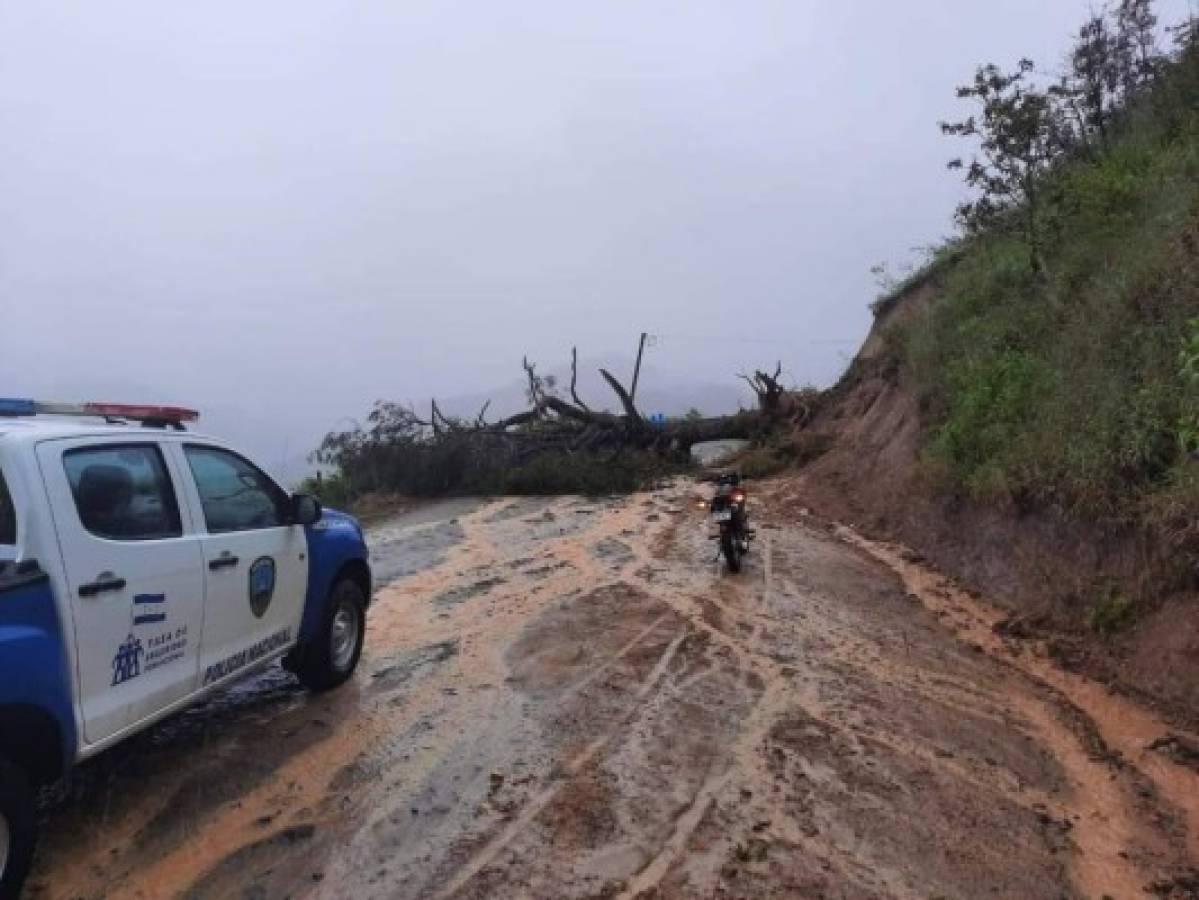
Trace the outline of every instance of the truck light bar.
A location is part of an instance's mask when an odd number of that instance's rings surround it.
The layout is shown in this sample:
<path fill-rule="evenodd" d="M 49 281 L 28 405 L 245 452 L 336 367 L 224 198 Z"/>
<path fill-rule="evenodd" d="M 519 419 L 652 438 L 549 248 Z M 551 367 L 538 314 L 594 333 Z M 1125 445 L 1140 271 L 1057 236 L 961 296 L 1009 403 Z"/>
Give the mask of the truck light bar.
<path fill-rule="evenodd" d="M 110 417 L 139 421 L 147 423 L 179 426 L 183 423 L 198 420 L 198 411 L 176 406 L 95 402 L 85 403 L 70 403 L 39 401 L 23 398 L 0 398 L 0 416 L 30 416 L 42 414 Z"/>

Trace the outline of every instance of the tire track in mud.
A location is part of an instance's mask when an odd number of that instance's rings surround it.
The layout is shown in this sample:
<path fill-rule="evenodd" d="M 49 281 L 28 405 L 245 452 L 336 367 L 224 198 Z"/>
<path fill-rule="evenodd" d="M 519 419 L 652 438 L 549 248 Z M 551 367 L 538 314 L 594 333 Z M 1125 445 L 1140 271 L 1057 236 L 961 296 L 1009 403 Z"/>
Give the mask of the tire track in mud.
<path fill-rule="evenodd" d="M 476 853 L 437 896 L 449 897 L 460 891 L 518 837 L 528 831 L 545 807 L 567 787 L 567 783 L 597 761 L 606 750 L 631 738 L 630 726 L 642 712 L 650 697 L 672 689 L 670 683 L 662 684 L 671 661 L 692 629 L 725 638 L 724 632 L 710 623 L 704 609 L 671 604 L 686 624 L 670 643 L 636 693 L 635 700 L 612 729 L 591 742 L 585 749 L 562 766 L 559 778 L 527 802 L 515 820 Z M 654 859 L 643 870 L 625 896 L 632 896 L 656 884 L 685 845 L 690 835 L 706 811 L 708 804 L 722 791 L 733 774 L 724 759 L 714 772 L 699 788 L 689 806 L 675 818 L 673 833 Z M 596 668 L 581 682 L 570 689 L 564 700 L 598 678 L 613 662 L 614 658 Z M 683 693 L 711 673 L 702 669 L 689 679 L 675 684 L 676 692 Z M 615 655 L 622 656 L 667 617 L 663 615 Z M 739 642 L 731 641 L 724 645 L 743 655 L 745 649 Z M 650 554 L 661 557 L 666 555 L 660 546 Z M 626 571 L 636 562 L 643 559 L 629 559 L 624 567 Z M 733 611 L 722 604 L 715 604 L 730 615 Z M 632 579 L 643 583 L 650 580 L 633 575 Z"/>
<path fill-rule="evenodd" d="M 1188 780 L 1138 745 L 1142 719 L 1105 720 L 1086 688 L 1025 672 L 998 636 L 955 595 L 922 598 L 891 555 L 878 555 L 783 509 L 769 489 L 750 497 L 760 536 L 741 576 L 708 564 L 711 549 L 689 485 L 677 482 L 664 489 L 620 500 L 512 500 L 490 503 L 436 526 L 459 537 L 432 562 L 380 591 L 371 615 L 363 668 L 343 701 L 289 700 L 298 721 L 319 707 L 337 710 L 320 742 L 281 737 L 279 770 L 230 801 L 209 807 L 138 873 L 105 854 L 161 810 L 150 783 L 145 801 L 121 806 L 107 839 L 69 860 L 72 876 L 47 896 L 94 895 L 107 881 L 112 896 L 237 895 L 316 897 L 588 897 L 833 896 L 843 898 L 967 896 L 984 889 L 1032 900 L 1089 895 L 1138 896 L 1151 878 L 1183 872 L 1196 836 L 1187 806 L 1166 803 Z M 180 768 L 187 764 L 205 749 L 179 747 Z M 916 587 L 944 590 L 932 577 Z"/>
<path fill-rule="evenodd" d="M 458 892 L 519 835 L 528 829 L 534 820 L 562 789 L 565 780 L 579 773 L 599 755 L 607 745 L 619 738 L 653 691 L 657 689 L 686 635 L 685 630 L 674 637 L 649 674 L 638 693 L 632 709 L 613 731 L 593 741 L 580 753 L 565 764 L 561 776 L 526 803 L 513 822 L 486 845 L 462 867 L 457 875 L 438 893 L 437 897 L 448 897 Z"/>
<path fill-rule="evenodd" d="M 762 746 L 773 729 L 789 714 L 798 712 L 816 722 L 831 717 L 831 711 L 816 692 L 792 681 L 790 667 L 755 642 L 770 625 L 781 620 L 770 609 L 775 580 L 771 537 L 767 533 L 762 540 L 762 583 L 755 602 L 745 600 L 747 578 L 719 582 L 715 589 L 724 598 L 720 604 L 703 597 L 690 597 L 691 603 L 671 603 L 679 613 L 735 655 L 743 672 L 757 678 L 761 694 L 745 716 L 737 737 L 716 771 L 710 774 L 675 821 L 674 830 L 648 863 L 637 872 L 619 896 L 625 898 L 658 896 L 659 889 L 665 888 L 665 896 L 673 896 L 680 885 L 666 886 L 677 864 L 686 862 L 694 838 L 705 822 L 712 807 L 740 784 L 740 797 L 732 802 L 741 803 L 754 793 L 743 785 L 768 786 L 772 779 L 761 756 Z M 703 610 L 706 602 L 718 606 L 727 617 L 725 629 L 713 625 Z M 771 821 L 760 816 L 752 831 Z M 743 639 L 736 636 L 737 627 L 745 631 Z M 835 856 L 835 848 L 829 847 L 824 852 Z M 715 881 L 709 880 L 702 896 Z M 736 599 L 747 601 L 739 608 Z M 734 852 L 743 852 L 740 843 Z M 684 875 L 683 884 L 691 879 Z"/>
<path fill-rule="evenodd" d="M 712 762 L 710 773 L 685 806 L 674 818 L 670 833 L 656 854 L 641 870 L 622 896 L 634 896 L 655 886 L 669 870 L 674 861 L 683 853 L 691 835 L 703 818 L 709 806 L 726 788 L 736 774 L 734 761 L 747 755 L 750 747 L 764 736 L 774 720 L 783 690 L 780 666 L 753 648 L 748 641 L 739 640 L 711 621 L 710 609 L 716 606 L 729 620 L 728 624 L 742 625 L 745 612 L 751 618 L 773 620 L 774 616 L 758 611 L 769 606 L 770 583 L 766 580 L 753 610 L 739 610 L 732 602 L 739 592 L 722 584 L 719 589 L 726 601 L 717 603 L 700 595 L 686 595 L 676 601 L 666 598 L 668 603 L 694 629 L 736 659 L 738 673 L 757 680 L 759 697 L 746 719 L 752 726 L 739 732 L 733 752 L 722 755 Z M 683 692 L 712 673 L 700 670 L 691 679 L 675 684 L 677 694 Z M 465 886 L 461 879 L 452 882 L 451 892 Z M 770 567 L 769 540 L 765 542 L 768 572 Z M 761 625 L 756 623 L 747 630 L 751 638 Z M 669 556 L 659 546 L 654 555 L 660 557 Z M 603 739 L 601 745 L 612 742 L 610 735 Z M 531 820 L 522 821 L 522 828 L 527 828 Z M 761 674 L 763 670 L 769 684 L 765 684 Z M 510 834 L 504 841 L 505 847 L 510 841 Z"/>
<path fill-rule="evenodd" d="M 1176 730 L 1147 710 L 1105 690 L 1102 686 L 1059 668 L 1048 660 L 1044 647 L 1012 644 L 995 631 L 1006 614 L 956 587 L 951 580 L 919 562 L 911 552 L 897 545 L 871 541 L 842 525 L 835 532 L 844 541 L 887 566 L 901 578 L 907 590 L 963 640 L 975 645 L 1028 684 L 1028 692 L 1014 692 L 1010 698 L 1064 765 L 1075 788 L 1069 803 L 1050 802 L 1060 815 L 1073 815 L 1077 825 L 1074 838 L 1080 850 L 1074 859 L 1075 878 L 1088 895 L 1138 896 L 1146 894 L 1149 883 L 1165 884 L 1199 870 L 1199 775 L 1154 754 L 1147 745 L 1161 735 Z"/>
<path fill-rule="evenodd" d="M 773 779 L 765 770 L 761 756 L 763 738 L 770 734 L 789 716 L 800 715 L 804 720 L 816 722 L 837 722 L 836 709 L 828 704 L 818 688 L 788 680 L 794 677 L 793 666 L 779 660 L 767 647 L 752 646 L 752 640 L 780 618 L 772 613 L 773 553 L 768 553 L 763 565 L 765 583 L 757 607 L 764 611 L 748 610 L 749 616 L 758 621 L 748 641 L 741 641 L 729 634 L 724 637 L 747 666 L 763 677 L 765 688 L 764 695 L 749 717 L 744 732 L 735 749 L 736 764 L 715 782 L 711 797 L 703 795 L 698 798 L 705 808 L 734 780 L 768 787 Z M 667 881 L 671 861 L 684 855 L 682 847 L 676 845 L 634 882 L 627 896 L 633 896 Z M 842 853 L 835 843 L 819 846 L 827 862 L 839 860 L 845 872 L 861 865 L 851 854 Z M 873 878 L 878 886 L 886 885 L 890 894 L 906 895 L 899 875 L 885 874 Z M 812 845 L 811 835 L 791 832 L 791 841 Z M 768 805 L 762 813 L 777 816 L 779 810 Z M 699 824 L 690 820 L 686 823 L 688 833 L 694 832 Z M 667 890 L 668 895 L 681 886 L 676 883 Z M 886 868 L 875 863 L 875 875 Z M 789 584 L 787 589 L 794 593 L 794 587 Z"/>
<path fill-rule="evenodd" d="M 1138 894 L 1146 882 L 1145 873 L 1137 871 L 1121 854 L 1133 844 L 1134 832 L 1128 830 L 1107 835 L 1106 843 L 1097 844 L 1088 837 L 1094 823 L 1106 815 L 1116 798 L 1110 789 L 1096 791 L 1081 807 L 1081 815 L 1060 802 L 1047 803 L 1050 795 L 1016 782 L 996 783 L 995 779 L 978 780 L 966 767 L 954 765 L 965 779 L 995 789 L 1024 791 L 1031 806 L 1044 806 L 1050 819 L 1055 811 L 1065 820 L 1066 813 L 1075 812 L 1075 818 L 1088 820 L 1089 829 L 1084 826 L 1083 857 L 1099 851 L 1109 864 L 1088 871 L 1085 866 L 1077 868 L 1076 876 L 1088 890 L 1113 891 L 1119 896 Z M 696 830 L 705 812 L 733 779 L 733 770 L 726 770 L 707 780 L 679 821 L 679 825 L 664 847 L 636 877 L 622 895 L 631 897 L 661 885 L 674 861 L 685 855 L 686 844 Z M 691 611 L 674 604 L 681 613 L 688 615 L 697 628 L 708 628 L 718 640 L 723 640 L 759 673 L 768 674 L 768 689 L 778 683 L 772 676 L 782 674 L 782 669 L 757 650 L 731 636 L 723 629 L 714 628 L 704 619 L 696 621 Z M 1026 724 L 1032 722 L 1037 733 L 1045 730 L 1045 701 L 1020 690 L 1007 700 L 1014 701 Z M 766 552 L 763 567 L 766 584 L 760 603 L 768 608 L 772 562 L 768 541 L 763 541 Z M 804 705 L 808 713 L 816 712 L 818 718 L 828 720 L 836 718 L 813 697 L 808 696 Z M 962 714 L 970 709 L 969 691 L 959 691 L 966 699 L 954 704 Z M 752 728 L 739 746 L 753 745 L 759 736 Z M 926 764 L 940 759 L 940 753 L 923 755 Z M 920 752 L 914 744 L 902 748 L 905 753 Z M 752 761 L 743 759 L 747 771 L 754 768 Z M 1072 772 L 1078 767 L 1069 759 L 1067 768 Z M 858 641 L 855 649 L 860 651 L 867 642 Z M 846 648 L 843 644 L 836 655 L 844 656 Z M 730 605 L 722 602 L 721 607 L 727 614 Z M 901 894 L 897 882 L 890 886 Z"/>
<path fill-rule="evenodd" d="M 801 848 L 818 859 L 825 873 L 806 871 L 798 858 L 790 871 L 773 869 L 774 887 L 757 891 L 768 895 L 798 872 L 803 885 L 857 884 L 859 892 L 922 897 L 903 862 L 846 842 L 835 817 L 817 803 L 810 818 L 796 820 L 768 793 L 784 771 L 802 779 L 828 751 L 802 742 L 798 757 L 780 728 L 792 721 L 826 735 L 845 734 L 844 752 L 857 753 L 871 746 L 918 772 L 941 772 L 970 790 L 1019 798 L 1008 814 L 1032 825 L 1027 852 L 1050 853 L 1069 839 L 1056 837 L 1069 815 L 1080 815 L 1051 785 L 1027 784 L 1028 774 L 981 762 L 967 755 L 923 743 L 920 728 L 909 738 L 901 720 L 883 726 L 839 696 L 823 667 L 833 662 L 905 684 L 907 705 L 936 697 L 948 717 L 981 716 L 989 729 L 1014 728 L 1043 737 L 1047 701 L 1007 682 L 1006 676 L 977 672 L 977 663 L 955 674 L 970 650 L 933 648 L 951 674 L 930 678 L 920 660 L 928 650 L 928 635 L 902 633 L 902 651 L 826 599 L 808 595 L 805 606 L 777 606 L 773 597 L 776 562 L 771 534 L 764 534 L 760 592 L 751 578 L 714 580 L 695 563 L 705 554 L 682 528 L 686 518 L 678 510 L 660 530 L 647 534 L 648 556 L 640 545 L 616 565 L 599 564 L 573 533 L 547 540 L 547 556 L 568 562 L 572 570 L 563 577 L 546 576 L 545 594 L 569 593 L 581 581 L 614 579 L 637 585 L 683 618 L 692 632 L 708 641 L 701 653 L 707 667 L 655 683 L 658 705 L 681 703 L 690 691 L 733 676 L 714 667 L 723 661 L 739 678 L 757 678 L 758 699 L 742 716 L 732 748 L 708 760 L 706 774 L 632 868 L 628 851 L 614 857 L 625 861 L 614 868 L 616 892 L 629 897 L 646 891 L 699 896 L 728 877 L 730 854 L 744 871 L 773 865 L 753 860 L 763 846 Z M 647 705 L 643 702 L 556 773 L 551 784 L 525 802 L 515 821 L 502 826 L 443 883 L 442 896 L 459 893 L 487 873 L 475 894 L 521 885 L 531 896 L 568 896 L 579 891 L 523 871 L 536 847 L 546 848 L 545 812 L 567 792 L 586 789 L 618 747 L 632 747 L 651 738 L 631 728 Z M 1126 861 L 1113 870 L 1075 873 L 1082 885 L 1104 884 L 1120 893 L 1139 887 Z M 613 515 L 610 524 L 586 535 L 590 548 L 631 531 L 631 505 Z M 812 594 L 811 578 L 786 557 L 783 593 L 791 597 Z M 743 841 L 719 840 L 710 833 L 719 821 L 753 835 Z M 817 778 L 817 795 L 847 778 L 870 777 L 850 767 L 829 782 L 827 774 Z M 749 832 L 727 808 L 749 805 L 759 819 Z M 797 656 L 789 638 L 820 652 L 818 664 Z M 1116 831 L 1104 852 L 1122 849 L 1134 835 Z M 1082 814 L 1102 815 L 1113 800 L 1109 792 Z M 781 769 L 764 754 L 773 747 L 790 761 Z M 579 695 L 603 679 L 599 670 L 579 684 Z M 1092 854 L 1086 826 L 1078 828 L 1085 857 Z M 788 614 L 807 623 L 797 631 L 787 633 Z M 1040 880 L 1059 881 L 1050 862 Z M 536 610 L 516 599 L 522 619 Z M 503 588 L 492 600 L 515 602 Z M 982 859 L 984 865 L 998 867 L 1003 861 Z M 617 807 L 637 798 L 621 795 Z M 805 539 L 828 540 L 814 533 Z"/>
<path fill-rule="evenodd" d="M 556 769 L 554 784 L 526 802 L 516 822 L 504 828 L 471 857 L 465 868 L 457 872 L 442 893 L 447 896 L 462 889 L 502 850 L 527 831 L 544 808 L 554 801 L 572 778 L 578 776 L 600 759 L 605 751 L 628 741 L 633 723 L 642 713 L 650 697 L 660 697 L 662 690 L 672 690 L 669 684 L 659 686 L 671 661 L 692 629 L 685 627 L 676 636 L 636 692 L 636 699 L 622 714 L 614 726 L 588 744 L 584 750 Z M 662 554 L 662 545 L 655 541 L 645 541 L 649 548 L 649 559 L 643 549 L 629 549 L 616 572 L 628 582 L 651 585 L 657 580 L 655 562 Z M 645 630 L 611 658 L 597 666 L 582 681 L 570 688 L 559 698 L 560 702 L 567 701 L 597 680 L 615 659 L 631 648 L 667 616 L 659 615 L 654 621 L 654 626 Z M 593 547 L 602 547 L 609 539 L 595 540 L 598 535 L 591 535 Z M 672 530 L 678 520 L 672 517 L 666 528 Z M 626 535 L 630 529 L 619 528 L 619 534 Z M 618 529 L 604 528 L 610 533 Z"/>
<path fill-rule="evenodd" d="M 560 534 L 547 533 L 541 522 L 570 513 L 570 501 L 555 501 L 544 505 L 536 519 L 541 533 L 535 538 L 540 549 L 531 555 L 519 539 L 507 547 L 502 533 L 491 532 L 484 541 L 467 541 L 462 551 L 446 562 L 457 576 L 483 577 L 498 566 L 520 564 L 517 568 L 536 574 L 536 584 L 532 586 L 518 578 L 501 585 L 445 617 L 444 624 L 427 620 L 416 625 L 423 640 L 438 637 L 442 630 L 458 635 L 464 646 L 484 635 L 489 638 L 486 659 L 475 659 L 497 683 L 507 681 L 501 648 L 520 632 L 530 617 L 560 597 L 578 596 L 580 588 L 605 583 L 619 586 L 623 571 L 645 561 L 645 554 L 629 551 L 616 567 L 604 563 L 603 547 L 617 535 L 627 535 L 637 530 L 630 527 L 637 513 L 626 501 L 605 517 L 589 516 L 586 529 L 567 527 Z M 625 643 L 594 662 L 585 677 L 565 688 L 558 702 L 566 702 L 603 677 L 619 661 L 659 633 L 670 616 L 660 611 L 653 620 Z M 519 509 L 519 500 L 490 515 L 483 512 L 463 522 L 469 536 L 477 525 L 500 525 L 506 532 L 530 521 Z M 436 572 L 406 584 L 406 607 L 420 609 L 422 597 L 439 590 L 443 579 Z M 561 779 L 581 767 L 591 756 L 585 753 L 550 772 L 550 780 Z M 533 803 L 531 817 L 554 798 L 552 787 Z M 480 628 L 472 625 L 485 601 L 487 625 Z M 602 739 L 588 748 L 592 756 L 603 748 Z M 502 753 L 490 762 L 501 768 Z M 385 811 L 372 817 L 376 821 L 388 817 Z M 418 893 L 433 893 L 430 883 Z M 511 830 L 500 846 L 511 839 Z M 469 604 L 476 604 L 473 616 Z"/>
<path fill-rule="evenodd" d="M 687 846 L 714 802 L 726 789 L 734 777 L 735 770 L 731 760 L 725 760 L 719 772 L 709 775 L 690 804 L 677 818 L 674 829 L 669 838 L 648 863 L 632 879 L 620 896 L 624 900 L 632 900 L 656 890 L 678 859 L 686 853 Z M 767 535 L 763 542 L 763 588 L 759 606 L 767 605 L 772 584 L 771 542 Z M 734 757 L 739 750 L 742 754 L 765 735 L 765 726 L 744 731 L 733 752 Z M 762 709 L 771 707 L 767 692 L 777 689 L 777 682 L 767 687 L 750 712 L 751 721 Z"/>

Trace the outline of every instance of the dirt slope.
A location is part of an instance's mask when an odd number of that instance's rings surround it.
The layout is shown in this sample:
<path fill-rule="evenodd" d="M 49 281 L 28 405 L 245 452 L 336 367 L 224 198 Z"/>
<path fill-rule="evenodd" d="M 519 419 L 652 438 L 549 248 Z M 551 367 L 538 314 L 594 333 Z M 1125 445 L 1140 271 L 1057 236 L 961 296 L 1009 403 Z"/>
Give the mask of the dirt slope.
<path fill-rule="evenodd" d="M 396 579 L 375 600 L 362 669 L 346 688 L 317 698 L 297 691 L 277 669 L 86 764 L 47 815 L 46 840 L 29 893 L 35 897 L 642 897 L 1009 898 L 1189 897 L 1199 878 L 1199 773 L 1146 745 L 1169 731 L 1154 715 L 1057 672 L 1031 642 L 1011 642 L 990 629 L 998 614 L 895 548 L 798 514 L 797 484 L 783 480 L 751 496 L 760 539 L 741 577 L 721 573 L 686 484 L 618 501 L 509 501 L 404 517 L 371 534 L 376 564 Z"/>
<path fill-rule="evenodd" d="M 918 461 L 921 436 L 920 411 L 900 372 L 885 354 L 885 333 L 895 324 L 923 314 L 939 288 L 934 278 L 917 285 L 882 308 L 871 333 L 845 379 L 832 392 L 812 427 L 832 436 L 831 450 L 801 473 L 796 499 L 831 519 L 856 523 L 869 535 L 904 542 L 971 587 L 994 597 L 1021 619 L 1020 630 L 1052 638 L 1052 651 L 1062 664 L 1087 673 L 1159 707 L 1184 724 L 1199 721 L 1199 598 L 1195 594 L 1163 596 L 1153 590 L 1152 576 L 1168 549 L 1142 533 L 1105 531 L 1046 512 L 987 509 L 961 498 L 946 497 L 923 479 Z M 1114 584 L 1130 596 L 1146 597 L 1148 612 L 1132 632 L 1107 641 L 1092 634 L 1086 623 L 1104 582 Z"/>

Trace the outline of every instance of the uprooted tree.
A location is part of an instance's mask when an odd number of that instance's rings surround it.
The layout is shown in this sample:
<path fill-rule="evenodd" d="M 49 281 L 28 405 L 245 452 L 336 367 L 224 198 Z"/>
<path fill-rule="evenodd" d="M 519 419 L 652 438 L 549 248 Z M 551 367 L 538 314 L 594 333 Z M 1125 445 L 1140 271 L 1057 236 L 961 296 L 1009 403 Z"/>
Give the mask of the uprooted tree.
<path fill-rule="evenodd" d="M 523 358 L 527 409 L 494 421 L 487 421 L 488 403 L 472 418 L 447 415 L 433 398 L 426 417 L 408 405 L 379 400 L 362 427 L 327 434 L 312 459 L 337 471 L 343 493 L 352 496 L 371 491 L 393 491 L 414 496 L 473 490 L 533 493 L 572 490 L 597 492 L 633 489 L 668 462 L 684 462 L 693 443 L 724 438 L 754 438 L 782 425 L 803 423 L 811 412 L 804 393 L 787 392 L 780 381 L 781 363 L 771 375 L 759 370 L 748 380 L 758 399 L 758 408 L 720 417 L 688 416 L 656 423 L 643 416 L 626 386 L 606 368 L 597 370 L 619 403 L 619 413 L 592 407 L 578 395 L 578 352 L 572 347 L 568 400 L 555 377 L 538 373 L 536 363 Z"/>

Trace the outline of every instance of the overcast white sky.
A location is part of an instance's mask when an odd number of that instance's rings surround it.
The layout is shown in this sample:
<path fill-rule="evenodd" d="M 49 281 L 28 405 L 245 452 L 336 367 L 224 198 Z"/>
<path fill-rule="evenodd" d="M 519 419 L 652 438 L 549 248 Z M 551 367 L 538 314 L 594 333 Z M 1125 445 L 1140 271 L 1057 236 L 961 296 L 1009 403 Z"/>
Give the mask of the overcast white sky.
<path fill-rule="evenodd" d="M 656 368 L 711 382 L 780 356 L 794 381 L 826 384 L 837 376 L 868 327 L 874 262 L 901 262 L 947 233 L 961 187 L 943 163 L 959 149 L 937 132 L 937 121 L 960 113 L 952 92 L 984 60 L 1008 65 L 1024 54 L 1054 69 L 1091 0 L 858 0 L 854 2 L 330 2 L 72 2 L 0 0 L 0 394 L 72 399 L 165 400 L 201 406 L 209 427 L 277 461 L 303 453 L 343 416 L 361 417 L 373 399 L 475 393 L 518 377 L 521 355 L 558 366 L 574 343 L 588 357 L 630 353 L 640 330 L 664 335 L 649 352 Z M 1161 2 L 1162 18 L 1180 18 L 1188 0 Z"/>

